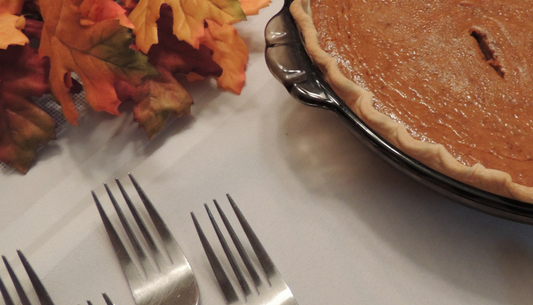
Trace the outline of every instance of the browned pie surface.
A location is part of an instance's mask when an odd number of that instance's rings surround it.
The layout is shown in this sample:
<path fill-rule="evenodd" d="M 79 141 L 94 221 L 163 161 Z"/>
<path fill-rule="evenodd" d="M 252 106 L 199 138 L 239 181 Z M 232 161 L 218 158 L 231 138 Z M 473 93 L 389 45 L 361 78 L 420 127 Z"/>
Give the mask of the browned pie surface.
<path fill-rule="evenodd" d="M 439 1 L 335 0 L 311 0 L 313 20 L 318 31 L 320 46 L 336 59 L 343 74 L 353 81 L 374 94 L 374 107 L 394 120 L 405 124 L 413 137 L 427 142 L 443 144 L 459 161 L 468 166 L 480 163 L 487 167 L 510 173 L 515 182 L 533 187 L 533 46 L 533 1 L 463 1 L 451 0 Z"/>

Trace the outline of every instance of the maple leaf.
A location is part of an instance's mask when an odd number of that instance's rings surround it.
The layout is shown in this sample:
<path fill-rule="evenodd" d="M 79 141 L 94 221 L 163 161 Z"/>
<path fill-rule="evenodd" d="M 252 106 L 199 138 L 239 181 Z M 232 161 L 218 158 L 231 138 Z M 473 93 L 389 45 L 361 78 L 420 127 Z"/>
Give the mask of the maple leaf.
<path fill-rule="evenodd" d="M 239 0 L 243 11 L 247 16 L 252 15 L 256 15 L 258 14 L 260 9 L 270 6 L 271 0 Z"/>
<path fill-rule="evenodd" d="M 172 7 L 173 19 L 173 34 L 180 40 L 185 41 L 195 48 L 199 48 L 200 40 L 205 34 L 204 21 L 209 19 L 221 24 L 225 23 L 232 24 L 239 21 L 245 20 L 246 16 L 241 8 L 239 0 L 140 0 L 129 16 L 135 27 L 134 32 L 136 36 L 136 44 L 144 53 L 148 53 L 151 46 L 158 43 L 157 27 L 156 23 L 160 16 L 160 9 L 162 5 L 166 3 Z"/>
<path fill-rule="evenodd" d="M 167 5 L 163 5 L 161 9 L 160 18 L 157 22 L 159 43 L 153 46 L 148 53 L 149 62 L 160 71 L 167 71 L 172 74 L 181 73 L 186 74 L 194 72 L 205 77 L 211 75 L 216 76 L 220 76 L 223 72 L 221 67 L 212 59 L 213 51 L 201 44 L 199 48 L 195 48 L 186 42 L 180 40 L 173 35 L 172 30 L 172 26 L 173 20 L 171 8 Z"/>
<path fill-rule="evenodd" d="M 134 28 L 134 26 L 126 15 L 126 10 L 117 3 L 113 1 L 105 0 L 86 0 L 78 7 L 78 12 L 80 12 L 82 18 L 80 22 L 84 25 L 92 25 L 97 22 L 105 20 L 118 19 L 120 24 L 125 27 Z"/>
<path fill-rule="evenodd" d="M 239 35 L 237 31 L 233 26 L 226 24 L 220 25 L 210 20 L 206 20 L 208 25 L 205 37 L 201 41 L 202 44 L 213 50 L 213 60 L 219 64 L 222 68 L 223 72 L 221 76 L 217 78 L 217 83 L 220 88 L 240 94 L 246 78 L 245 70 L 248 60 L 248 47 Z"/>
<path fill-rule="evenodd" d="M 0 50 L 0 161 L 12 166 L 22 173 L 26 173 L 35 157 L 37 148 L 55 138 L 55 122 L 41 109 L 33 103 L 31 97 L 38 97 L 49 91 L 47 77 L 48 69 L 47 60 L 39 58 L 36 50 L 27 45 L 23 46 L 16 46 L 12 45 L 5 50 Z"/>
<path fill-rule="evenodd" d="M 29 42 L 28 38 L 20 31 L 24 28 L 25 22 L 25 18 L 17 15 L 21 12 L 24 0 L 0 0 L 0 49 L 6 49 L 10 45 L 23 45 Z"/>
<path fill-rule="evenodd" d="M 168 71 L 164 71 L 160 77 L 146 81 L 143 85 L 136 87 L 123 83 L 117 84 L 117 91 L 121 100 L 132 100 L 136 102 L 134 109 L 134 120 L 139 123 L 139 126 L 144 129 L 147 135 L 150 140 L 165 127 L 168 120 L 173 117 L 179 117 L 190 114 L 190 110 L 193 100 L 189 93 L 176 80 Z"/>
<path fill-rule="evenodd" d="M 114 83 L 123 80 L 134 85 L 140 85 L 145 78 L 154 77 L 159 74 L 155 68 L 149 64 L 147 56 L 129 47 L 133 41 L 131 29 L 120 25 L 119 19 L 111 19 L 96 21 L 90 25 L 82 25 L 81 15 L 78 11 L 80 2 L 76 0 L 41 0 L 40 5 L 44 23 L 39 54 L 50 58 L 51 67 L 50 72 L 50 84 L 53 96 L 60 102 L 66 119 L 73 125 L 77 125 L 78 114 L 73 104 L 69 89 L 72 85 L 71 72 L 75 72 L 80 78 L 85 90 L 87 103 L 96 111 L 105 111 L 118 115 L 118 106 L 120 102 L 115 91 Z"/>
<path fill-rule="evenodd" d="M 25 1 L 23 0 L 0 0 L 0 13 L 2 13 L 6 12 L 15 15 L 20 14 Z"/>
<path fill-rule="evenodd" d="M 120 101 L 133 100 L 137 103 L 134 108 L 134 118 L 145 131 L 150 139 L 163 129 L 169 119 L 175 116 L 179 117 L 190 113 L 190 109 L 193 102 L 192 98 L 173 76 L 177 73 L 189 73 L 193 71 L 204 76 L 213 75 L 219 76 L 223 73 L 221 67 L 211 59 L 212 51 L 205 46 L 195 49 L 186 42 L 178 40 L 172 33 L 172 13 L 169 6 L 163 5 L 161 9 L 161 18 L 157 21 L 159 44 L 153 46 L 148 53 L 150 63 L 162 73 L 160 77 L 148 81 L 137 88 L 122 82 L 116 85 Z"/>

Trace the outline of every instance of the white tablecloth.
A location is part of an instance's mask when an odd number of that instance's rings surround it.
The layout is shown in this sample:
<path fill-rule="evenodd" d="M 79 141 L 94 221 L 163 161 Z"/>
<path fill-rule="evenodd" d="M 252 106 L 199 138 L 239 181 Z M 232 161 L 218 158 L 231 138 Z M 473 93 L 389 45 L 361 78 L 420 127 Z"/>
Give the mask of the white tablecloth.
<path fill-rule="evenodd" d="M 209 82 L 187 85 L 195 99 L 191 116 L 175 120 L 150 143 L 132 119 L 131 108 L 126 107 L 120 117 L 89 111 L 80 119 L 80 127 L 69 127 L 40 151 L 37 161 L 26 176 L 15 173 L 0 175 L 0 252 L 11 262 L 26 288 L 31 289 L 14 250 L 22 249 L 57 304 L 82 304 L 88 299 L 103 305 L 102 292 L 107 292 L 116 304 L 133 304 L 132 297 L 90 194 L 94 189 L 116 225 L 117 220 L 101 183 L 107 182 L 119 196 L 113 178 L 118 176 L 131 192 L 127 173 L 132 172 L 155 204 L 182 247 L 197 275 L 203 304 L 224 304 L 191 220 L 190 212 L 194 211 L 212 241 L 214 236 L 202 204 L 216 199 L 226 208 L 225 192 L 229 192 L 238 203 L 301 304 L 317 305 L 332 304 L 524 304 L 533 302 L 533 228 L 473 211 L 434 193 L 395 170 L 368 150 L 330 112 L 304 106 L 292 98 L 272 76 L 265 64 L 263 31 L 266 23 L 282 6 L 282 1 L 276 0 L 270 6 L 237 27 L 251 49 L 247 83 L 240 96 L 222 92 Z M 10 285 L 5 267 L 0 266 L 0 277 Z M 129 194 L 139 203 L 133 191 Z"/>

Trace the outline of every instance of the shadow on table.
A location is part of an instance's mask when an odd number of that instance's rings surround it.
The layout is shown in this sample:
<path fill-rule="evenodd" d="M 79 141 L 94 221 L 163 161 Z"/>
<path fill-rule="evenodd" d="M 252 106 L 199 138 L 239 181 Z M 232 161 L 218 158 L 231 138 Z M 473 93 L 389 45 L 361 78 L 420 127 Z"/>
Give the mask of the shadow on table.
<path fill-rule="evenodd" d="M 299 105 L 295 106 L 285 105 L 280 111 L 286 112 L 283 128 L 291 136 L 291 140 L 286 142 L 286 158 L 290 166 L 312 193 L 321 198 L 334 198 L 346 202 L 367 226 L 395 249 L 415 264 L 451 284 L 487 299 L 500 300 L 507 304 L 523 304 L 533 301 L 533 227 L 493 217 L 462 206 L 426 188 L 402 174 L 370 151 L 348 131 L 331 112 Z M 495 288 L 493 283 L 505 283 Z M 357 202 L 349 199 L 358 198 Z"/>

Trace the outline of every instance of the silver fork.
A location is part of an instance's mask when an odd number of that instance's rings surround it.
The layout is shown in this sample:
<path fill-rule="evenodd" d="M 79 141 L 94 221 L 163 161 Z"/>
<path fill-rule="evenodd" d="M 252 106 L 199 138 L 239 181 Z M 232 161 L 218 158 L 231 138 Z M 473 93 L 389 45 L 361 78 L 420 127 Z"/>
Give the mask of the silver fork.
<path fill-rule="evenodd" d="M 157 266 L 153 266 L 126 218 L 108 186 L 104 184 L 106 190 L 129 240 L 140 263 L 138 267 L 130 255 L 110 221 L 94 192 L 91 192 L 109 237 L 127 280 L 134 299 L 137 305 L 167 304 L 196 305 L 199 301 L 199 295 L 197 282 L 189 263 L 173 236 L 151 202 L 132 175 L 128 174 L 156 230 L 162 245 L 170 261 L 166 257 L 155 241 L 119 180 L 115 179 L 118 186 L 149 249 L 149 254 Z"/>
<path fill-rule="evenodd" d="M 242 290 L 241 289 L 238 295 L 229 278 L 215 254 L 200 226 L 193 212 L 191 212 L 191 216 L 208 259 L 224 296 L 228 304 L 273 305 L 296 305 L 298 304 L 286 283 L 283 279 L 264 248 L 245 218 L 229 194 L 226 195 L 261 265 L 264 276 L 262 279 L 240 241 L 226 216 L 215 199 L 213 200 L 216 208 L 251 278 L 254 289 L 251 289 L 223 235 L 216 221 L 207 204 L 204 204 L 205 208 L 237 280 Z"/>
<path fill-rule="evenodd" d="M 18 255 L 34 289 L 38 297 L 39 301 L 41 305 L 54 305 L 48 293 L 39 279 L 37 275 L 21 251 L 17 250 Z M 15 288 L 20 300 L 23 305 L 31 305 L 28 297 L 24 291 L 22 286 L 14 271 L 7 260 L 5 256 L 2 255 L 2 259 Z M 0 278 L 0 291 L 6 305 L 15 305 L 5 286 Z"/>

